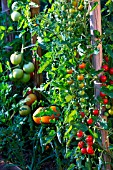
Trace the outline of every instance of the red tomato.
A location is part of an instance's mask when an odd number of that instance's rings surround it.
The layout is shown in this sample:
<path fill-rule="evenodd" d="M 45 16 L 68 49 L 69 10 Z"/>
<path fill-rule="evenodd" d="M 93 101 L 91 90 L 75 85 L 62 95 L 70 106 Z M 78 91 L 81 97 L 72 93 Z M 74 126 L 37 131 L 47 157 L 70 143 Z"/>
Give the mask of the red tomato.
<path fill-rule="evenodd" d="M 110 85 L 113 85 L 113 80 L 110 80 Z"/>
<path fill-rule="evenodd" d="M 82 148 L 81 151 L 82 154 L 87 154 L 87 152 L 86 148 Z"/>
<path fill-rule="evenodd" d="M 113 68 L 110 68 L 109 71 L 110 74 L 113 75 Z"/>
<path fill-rule="evenodd" d="M 104 60 L 107 62 L 109 62 L 109 57 L 108 56 L 104 56 Z"/>
<path fill-rule="evenodd" d="M 93 137 L 90 135 L 89 134 L 86 138 L 86 142 L 92 142 L 93 141 Z"/>
<path fill-rule="evenodd" d="M 99 116 L 99 111 L 100 110 L 97 109 L 93 110 L 93 115 L 97 116 L 98 114 Z"/>
<path fill-rule="evenodd" d="M 100 95 L 102 98 L 106 96 L 107 95 L 102 92 L 100 92 Z"/>
<path fill-rule="evenodd" d="M 90 126 L 93 122 L 93 119 L 91 118 L 90 117 L 87 121 L 87 122 Z"/>
<path fill-rule="evenodd" d="M 94 151 L 92 146 L 88 146 L 86 150 L 88 154 L 94 154 Z"/>
<path fill-rule="evenodd" d="M 103 71 L 108 71 L 109 69 L 108 65 L 106 64 L 101 67 L 105 70 Z"/>
<path fill-rule="evenodd" d="M 86 64 L 84 63 L 80 64 L 79 65 L 79 69 L 84 69 L 86 66 Z"/>
<path fill-rule="evenodd" d="M 84 134 L 82 130 L 79 130 L 77 133 L 78 138 L 84 137 L 83 136 Z"/>
<path fill-rule="evenodd" d="M 89 146 L 92 146 L 93 145 L 93 141 L 89 141 L 91 142 L 87 142 L 88 147 Z"/>
<path fill-rule="evenodd" d="M 85 117 L 85 113 L 84 112 L 80 112 L 81 117 L 84 118 Z"/>
<path fill-rule="evenodd" d="M 103 99 L 103 104 L 108 104 L 108 99 L 106 98 Z"/>
<path fill-rule="evenodd" d="M 81 140 L 79 143 L 78 141 L 78 146 L 79 148 L 83 148 L 84 144 L 83 140 L 82 142 Z"/>
<path fill-rule="evenodd" d="M 106 82 L 107 78 L 105 75 L 101 75 L 100 78 L 101 83 L 102 82 Z"/>

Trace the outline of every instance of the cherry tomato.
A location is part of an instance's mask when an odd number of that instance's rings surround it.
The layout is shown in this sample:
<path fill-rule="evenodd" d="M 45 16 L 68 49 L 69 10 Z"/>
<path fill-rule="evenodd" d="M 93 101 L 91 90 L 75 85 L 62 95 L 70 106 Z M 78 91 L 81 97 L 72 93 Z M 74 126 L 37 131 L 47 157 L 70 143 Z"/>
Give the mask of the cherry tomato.
<path fill-rule="evenodd" d="M 87 152 L 86 148 L 82 148 L 81 151 L 82 154 L 87 154 Z"/>
<path fill-rule="evenodd" d="M 107 78 L 105 75 L 101 75 L 100 78 L 101 83 L 102 82 L 106 82 Z"/>
<path fill-rule="evenodd" d="M 100 92 L 100 95 L 102 98 L 106 96 L 107 95 L 102 92 Z"/>
<path fill-rule="evenodd" d="M 109 57 L 108 56 L 104 56 L 104 60 L 107 62 L 109 62 Z"/>
<path fill-rule="evenodd" d="M 109 71 L 110 74 L 113 75 L 113 68 L 110 68 Z"/>
<path fill-rule="evenodd" d="M 84 69 L 86 66 L 86 64 L 84 63 L 80 64 L 79 65 L 79 69 Z"/>
<path fill-rule="evenodd" d="M 77 80 L 81 81 L 84 80 L 84 76 L 82 74 L 77 76 Z"/>
<path fill-rule="evenodd" d="M 110 80 L 110 85 L 113 85 L 113 80 Z"/>
<path fill-rule="evenodd" d="M 107 102 L 109 102 L 107 98 L 104 98 L 103 100 L 103 104 L 105 104 L 105 105 L 109 103 Z"/>
<path fill-rule="evenodd" d="M 88 146 L 86 150 L 88 154 L 94 154 L 94 151 L 92 146 Z"/>
<path fill-rule="evenodd" d="M 91 118 L 90 117 L 87 121 L 87 122 L 90 126 L 93 122 L 93 119 Z"/>
<path fill-rule="evenodd" d="M 83 137 L 84 134 L 82 130 L 79 130 L 77 133 L 77 137 L 79 138 Z"/>
<path fill-rule="evenodd" d="M 92 146 L 93 145 L 93 141 L 89 141 L 91 142 L 87 142 L 88 147 L 89 146 Z"/>
<path fill-rule="evenodd" d="M 83 148 L 84 144 L 83 140 L 82 142 L 81 140 L 79 143 L 78 141 L 78 146 L 79 148 Z"/>
<path fill-rule="evenodd" d="M 99 111 L 100 110 L 97 109 L 93 110 L 93 115 L 97 116 L 98 114 L 99 116 Z"/>
<path fill-rule="evenodd" d="M 106 64 L 101 67 L 105 70 L 103 71 L 108 71 L 109 69 L 108 65 Z"/>
<path fill-rule="evenodd" d="M 86 142 L 92 142 L 93 141 L 93 137 L 90 135 L 89 134 L 86 138 Z"/>
<path fill-rule="evenodd" d="M 80 112 L 81 117 L 84 118 L 85 117 L 85 113 L 84 112 Z"/>

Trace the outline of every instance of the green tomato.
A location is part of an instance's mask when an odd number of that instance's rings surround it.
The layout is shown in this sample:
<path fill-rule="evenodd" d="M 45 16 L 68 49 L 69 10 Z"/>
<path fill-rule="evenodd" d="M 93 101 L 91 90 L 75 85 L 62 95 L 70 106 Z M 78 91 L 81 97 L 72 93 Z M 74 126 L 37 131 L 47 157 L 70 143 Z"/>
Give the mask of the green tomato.
<path fill-rule="evenodd" d="M 29 64 L 24 64 L 23 69 L 27 74 L 28 72 L 28 74 L 33 72 L 35 68 L 33 63 L 31 62 L 27 63 Z"/>
<path fill-rule="evenodd" d="M 70 102 L 73 98 L 73 96 L 69 94 L 65 97 L 66 102 Z"/>
<path fill-rule="evenodd" d="M 30 80 L 30 74 L 28 74 L 24 73 L 22 78 L 20 80 L 21 82 L 26 83 Z"/>
<path fill-rule="evenodd" d="M 83 90 L 81 91 L 79 91 L 79 95 L 81 95 L 81 96 L 85 94 L 85 91 Z"/>
<path fill-rule="evenodd" d="M 16 52 L 10 56 L 10 60 L 12 64 L 17 65 L 21 63 L 22 59 L 22 54 L 17 54 Z"/>
<path fill-rule="evenodd" d="M 29 106 L 25 105 L 24 105 L 22 106 L 21 106 L 19 110 L 19 114 L 22 116 L 26 116 L 30 114 L 31 112 L 31 110 Z"/>
<path fill-rule="evenodd" d="M 12 73 L 13 74 L 13 78 L 18 79 L 22 78 L 23 74 L 23 70 L 21 69 L 17 69 L 19 68 L 15 69 L 14 69 Z"/>
<path fill-rule="evenodd" d="M 15 11 L 13 13 L 12 11 L 11 18 L 14 22 L 15 21 L 19 21 L 19 20 L 21 16 L 21 14 L 19 12 Z"/>
<path fill-rule="evenodd" d="M 15 81 L 18 80 L 13 77 L 13 73 L 12 72 L 9 74 L 9 78 L 11 81 Z"/>

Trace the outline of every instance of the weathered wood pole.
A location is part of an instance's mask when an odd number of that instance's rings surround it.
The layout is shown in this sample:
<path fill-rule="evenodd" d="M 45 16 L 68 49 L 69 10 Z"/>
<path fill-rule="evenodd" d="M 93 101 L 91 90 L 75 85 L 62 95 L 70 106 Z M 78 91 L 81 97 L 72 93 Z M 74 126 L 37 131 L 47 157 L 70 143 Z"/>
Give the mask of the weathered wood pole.
<path fill-rule="evenodd" d="M 39 68 L 39 62 L 35 60 L 37 59 L 35 58 L 34 57 L 33 62 L 35 66 L 34 79 L 34 86 L 39 87 L 42 82 L 43 82 L 43 78 L 42 74 L 37 74 L 37 72 Z M 31 17 L 35 17 L 34 16 L 39 14 L 40 10 L 40 0 L 31 0 L 31 2 L 33 2 L 39 5 L 39 7 L 32 7 L 31 5 Z M 31 39 L 32 44 L 35 44 L 37 40 L 37 36 L 35 34 Z M 41 48 L 39 47 L 38 46 L 37 52 L 40 57 L 42 56 Z M 35 52 L 36 51 L 33 51 L 33 55 Z M 39 98 L 41 97 L 40 95 Z"/>
<path fill-rule="evenodd" d="M 101 7 L 100 0 L 92 0 L 89 5 L 90 10 L 93 6 L 95 2 L 98 2 L 98 6 L 94 10 L 90 12 L 90 30 L 92 37 L 92 45 L 95 45 L 96 40 L 97 40 L 94 35 L 94 30 L 98 30 L 100 32 L 100 36 L 102 34 L 101 19 Z M 92 61 L 93 67 L 94 67 L 96 71 L 97 70 L 101 69 L 103 56 L 102 51 L 102 44 L 100 39 L 100 43 L 97 48 L 98 48 L 99 52 L 97 55 L 93 55 Z M 102 146 L 108 151 L 109 144 L 109 140 L 107 131 L 103 130 L 101 130 L 102 140 Z M 97 98 L 99 96 L 100 92 L 101 83 L 99 83 L 95 81 L 94 84 L 95 94 L 95 98 Z M 109 156 L 105 155 L 104 154 L 104 159 L 105 163 L 111 161 Z M 104 168 L 106 168 L 106 170 L 111 170 L 111 168 L 110 164 L 106 164 L 106 167 L 104 167 L 103 166 L 103 170 L 104 170 Z M 107 117 L 102 115 L 102 116 L 107 122 Z M 98 105 L 97 107 L 99 107 Z"/>

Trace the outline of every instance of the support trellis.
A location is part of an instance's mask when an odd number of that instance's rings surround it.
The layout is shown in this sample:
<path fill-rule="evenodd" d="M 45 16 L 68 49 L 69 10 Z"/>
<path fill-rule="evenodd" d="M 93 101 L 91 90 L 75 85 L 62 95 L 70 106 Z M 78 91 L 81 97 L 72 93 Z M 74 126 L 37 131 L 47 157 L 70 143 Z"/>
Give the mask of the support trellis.
<path fill-rule="evenodd" d="M 94 46 L 96 39 L 94 36 L 94 30 L 96 30 L 100 32 L 100 35 L 102 35 L 101 18 L 101 7 L 100 0 L 92 0 L 90 3 L 90 8 L 89 6 L 90 10 L 93 6 L 95 2 L 98 2 L 98 4 L 96 8 L 96 9 L 91 12 L 90 13 L 90 30 L 92 38 L 92 43 Z M 102 44 L 100 41 L 100 43 L 97 48 L 98 48 L 99 52 L 97 55 L 93 55 L 92 62 L 93 66 L 95 69 L 96 70 L 100 70 L 102 66 L 103 53 L 102 52 Z M 109 149 L 109 143 L 108 132 L 105 130 L 101 130 L 102 140 L 102 145 L 107 152 L 109 152 L 108 147 Z M 96 99 L 99 96 L 100 92 L 101 83 L 99 83 L 95 81 L 94 83 L 95 97 Z M 111 170 L 111 165 L 108 163 L 111 162 L 110 157 L 108 155 L 104 155 L 104 160 L 106 164 L 107 162 L 106 166 L 106 170 Z M 107 122 L 107 117 L 105 116 L 103 116 L 103 111 L 101 117 L 104 118 Z M 97 107 L 99 107 L 98 105 Z M 103 169 L 104 170 L 104 166 Z"/>
<path fill-rule="evenodd" d="M 35 66 L 34 77 L 34 85 L 37 87 L 39 87 L 42 82 L 43 82 L 43 78 L 42 74 L 37 74 L 37 72 L 39 68 L 39 62 L 35 60 L 37 59 L 35 58 L 34 57 L 33 62 Z M 31 5 L 31 17 L 33 17 L 39 13 L 40 9 L 40 0 L 31 0 L 31 2 L 33 2 L 39 5 L 39 7 L 32 7 Z M 31 43 L 34 44 L 35 44 L 37 40 L 37 36 L 35 34 L 31 39 Z M 37 52 L 40 57 L 42 56 L 41 48 L 39 47 L 38 46 Z M 40 100 L 41 97 L 41 96 L 42 95 L 38 94 Z M 33 51 L 33 55 L 35 52 L 36 51 Z"/>

